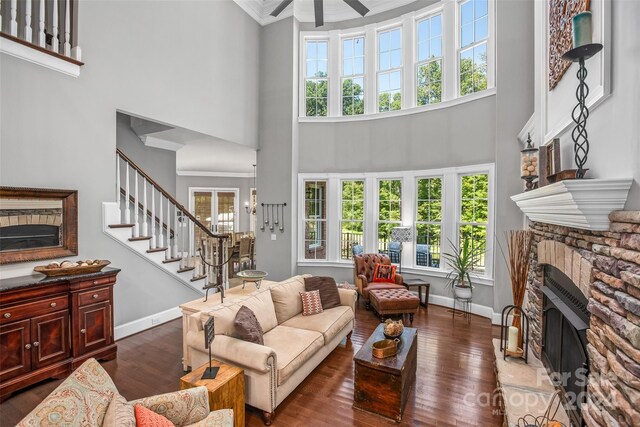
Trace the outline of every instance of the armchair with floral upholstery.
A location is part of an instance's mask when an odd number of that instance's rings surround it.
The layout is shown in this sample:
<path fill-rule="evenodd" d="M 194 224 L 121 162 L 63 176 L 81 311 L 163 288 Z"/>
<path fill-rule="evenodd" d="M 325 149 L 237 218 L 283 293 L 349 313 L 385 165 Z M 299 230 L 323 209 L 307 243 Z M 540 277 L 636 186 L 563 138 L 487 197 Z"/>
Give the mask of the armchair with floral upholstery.
<path fill-rule="evenodd" d="M 395 283 L 377 282 L 373 282 L 373 277 L 376 264 L 378 263 L 386 265 L 391 265 L 391 259 L 385 254 L 365 253 L 354 256 L 354 280 L 358 293 L 364 298 L 367 305 L 369 300 L 369 291 L 376 289 L 385 289 L 406 288 L 402 277 L 399 273 L 395 275 Z"/>
<path fill-rule="evenodd" d="M 72 426 L 135 427 L 134 405 L 139 404 L 152 411 L 165 417 L 177 427 L 233 427 L 233 410 L 226 409 L 210 412 L 207 387 L 199 387 L 140 399 L 128 402 L 121 396 L 108 374 L 96 360 L 92 358 L 85 362 L 64 381 L 19 423 L 16 427 L 45 426 Z"/>

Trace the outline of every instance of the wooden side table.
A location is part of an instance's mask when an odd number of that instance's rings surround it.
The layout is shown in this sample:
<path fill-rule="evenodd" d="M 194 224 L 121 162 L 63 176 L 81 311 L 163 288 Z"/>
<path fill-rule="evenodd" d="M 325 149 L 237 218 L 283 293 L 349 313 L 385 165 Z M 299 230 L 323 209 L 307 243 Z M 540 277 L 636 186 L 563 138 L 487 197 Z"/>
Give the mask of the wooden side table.
<path fill-rule="evenodd" d="M 180 380 L 180 390 L 202 386 L 205 386 L 208 390 L 210 411 L 222 409 L 233 409 L 234 415 L 234 427 L 244 427 L 245 423 L 244 373 L 243 369 L 212 360 L 212 366 L 217 366 L 220 368 L 215 379 L 209 380 L 201 380 L 204 370 L 210 365 L 206 364 L 183 376 Z"/>
<path fill-rule="evenodd" d="M 424 307 L 428 310 L 428 303 L 430 287 L 430 283 L 425 281 L 421 279 L 405 279 L 404 284 L 409 288 L 414 287 L 418 287 L 419 298 L 420 300 L 420 305 Z M 424 302 L 422 296 L 422 288 L 424 287 L 426 291 Z"/>

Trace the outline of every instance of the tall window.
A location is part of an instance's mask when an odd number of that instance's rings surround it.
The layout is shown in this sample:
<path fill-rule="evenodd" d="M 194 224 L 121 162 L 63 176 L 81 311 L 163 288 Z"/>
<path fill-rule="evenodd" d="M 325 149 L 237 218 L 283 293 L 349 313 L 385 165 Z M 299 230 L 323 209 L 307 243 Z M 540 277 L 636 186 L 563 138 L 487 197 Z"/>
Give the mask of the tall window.
<path fill-rule="evenodd" d="M 400 27 L 392 30 L 380 32 L 378 36 L 378 110 L 381 112 L 401 109 L 402 75 L 402 36 Z"/>
<path fill-rule="evenodd" d="M 305 98 L 306 104 L 306 116 L 327 116 L 328 104 L 328 41 L 324 40 L 308 40 L 306 43 L 306 67 L 305 80 L 306 94 Z"/>
<path fill-rule="evenodd" d="M 326 259 L 326 195 L 327 181 L 305 181 L 305 206 L 304 210 L 305 226 L 305 232 L 304 236 L 305 240 L 304 247 L 305 259 Z"/>
<path fill-rule="evenodd" d="M 342 73 L 343 77 L 342 82 L 342 115 L 353 115 L 364 114 L 364 37 L 362 36 L 343 40 L 343 62 Z"/>
<path fill-rule="evenodd" d="M 340 255 L 341 259 L 348 260 L 352 258 L 352 245 L 359 245 L 362 250 L 364 247 L 364 191 L 365 185 L 363 180 L 346 180 L 341 183 L 342 190 L 341 193 L 341 224 Z"/>
<path fill-rule="evenodd" d="M 487 41 L 489 36 L 488 23 L 488 0 L 467 0 L 459 4 L 460 28 L 459 71 L 460 95 L 462 96 L 487 89 Z"/>
<path fill-rule="evenodd" d="M 378 193 L 378 250 L 387 253 L 389 252 L 389 242 L 391 235 L 391 230 L 395 227 L 401 225 L 402 185 L 402 181 L 398 179 L 394 180 L 379 180 Z"/>
<path fill-rule="evenodd" d="M 419 178 L 417 181 L 417 207 L 415 227 L 416 227 L 415 237 L 416 241 L 416 266 L 440 267 L 441 239 L 442 203 L 442 177 L 434 177 L 432 178 Z"/>
<path fill-rule="evenodd" d="M 442 18 L 441 13 L 417 22 L 417 29 L 417 105 L 423 105 L 440 102 L 442 99 Z"/>
<path fill-rule="evenodd" d="M 487 240 L 488 208 L 488 174 L 479 174 L 475 175 L 465 175 L 461 176 L 461 183 L 459 227 L 459 240 L 461 244 L 468 238 L 473 249 L 480 248 L 482 253 L 475 261 L 473 267 L 473 271 L 483 272 L 485 269 L 485 252 Z"/>

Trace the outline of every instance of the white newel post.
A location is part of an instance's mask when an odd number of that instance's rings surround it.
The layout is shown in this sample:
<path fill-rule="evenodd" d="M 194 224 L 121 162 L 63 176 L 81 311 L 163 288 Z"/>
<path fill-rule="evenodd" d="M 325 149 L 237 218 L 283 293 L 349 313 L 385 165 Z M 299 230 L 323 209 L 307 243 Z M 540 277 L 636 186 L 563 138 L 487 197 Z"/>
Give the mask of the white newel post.
<path fill-rule="evenodd" d="M 16 19 L 17 17 L 17 0 L 11 0 L 10 5 L 10 24 L 9 28 L 10 32 L 10 35 L 17 37 L 17 28 L 18 28 Z"/>
<path fill-rule="evenodd" d="M 151 184 L 151 211 L 150 226 L 151 236 L 150 245 L 150 249 L 156 248 L 157 246 L 156 230 L 155 223 L 156 214 L 155 193 L 155 187 Z"/>
<path fill-rule="evenodd" d="M 25 41 L 32 43 L 32 29 L 31 25 L 32 17 L 32 0 L 25 0 L 25 27 L 24 31 Z"/>
<path fill-rule="evenodd" d="M 125 224 L 131 224 L 130 198 L 130 185 L 129 170 L 129 166 L 128 162 L 125 162 L 125 199 L 124 203 L 125 207 Z"/>
<path fill-rule="evenodd" d="M 164 246 L 164 241 L 163 220 L 163 196 L 161 192 L 159 192 L 159 220 L 158 235 L 159 235 L 157 248 L 165 247 Z"/>
<path fill-rule="evenodd" d="M 140 236 L 139 231 L 139 205 L 138 176 L 138 172 L 139 171 L 135 170 L 135 174 L 134 185 L 135 185 L 134 192 L 134 205 L 133 203 L 134 211 L 134 224 L 133 237 L 137 238 Z"/>
<path fill-rule="evenodd" d="M 39 5 L 38 28 L 38 45 L 43 48 L 47 47 L 46 46 L 45 23 L 45 0 L 39 0 Z M 119 199 L 119 192 L 118 194 L 118 201 Z"/>
<path fill-rule="evenodd" d="M 64 45 L 64 49 L 63 51 L 65 56 L 70 57 L 71 53 L 71 46 L 70 42 L 71 38 L 70 36 L 71 28 L 70 29 L 71 21 L 71 16 L 70 12 L 71 6 L 71 0 L 65 0 L 65 24 Z"/>
<path fill-rule="evenodd" d="M 143 177 L 143 190 L 142 213 L 142 218 L 143 218 L 141 235 L 145 236 L 149 236 L 148 231 L 148 222 L 147 213 L 148 209 L 147 198 L 147 182 L 146 177 Z"/>
<path fill-rule="evenodd" d="M 52 51 L 59 53 L 59 28 L 58 5 L 58 0 L 53 0 L 52 24 L 52 34 L 53 36 L 51 45 Z"/>

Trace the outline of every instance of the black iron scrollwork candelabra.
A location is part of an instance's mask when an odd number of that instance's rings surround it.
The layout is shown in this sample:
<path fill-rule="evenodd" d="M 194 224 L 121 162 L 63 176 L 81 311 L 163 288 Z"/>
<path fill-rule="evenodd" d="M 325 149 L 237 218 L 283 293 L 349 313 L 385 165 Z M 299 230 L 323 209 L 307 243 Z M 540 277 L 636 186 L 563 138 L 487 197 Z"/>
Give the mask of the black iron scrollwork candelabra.
<path fill-rule="evenodd" d="M 587 70 L 585 66 L 585 61 L 603 49 L 603 45 L 598 43 L 590 43 L 570 50 L 563 55 L 563 59 L 579 63 L 579 68 L 577 73 L 577 77 L 579 82 L 576 92 L 576 97 L 579 103 L 572 109 L 572 116 L 575 126 L 572 132 L 572 139 L 574 143 L 574 152 L 575 162 L 577 167 L 576 178 L 581 179 L 585 176 L 587 169 L 584 167 L 586 163 L 589 151 L 589 146 L 588 135 L 586 127 L 589 111 L 586 102 L 589 92 L 589 88 L 586 82 L 587 74 Z"/>

